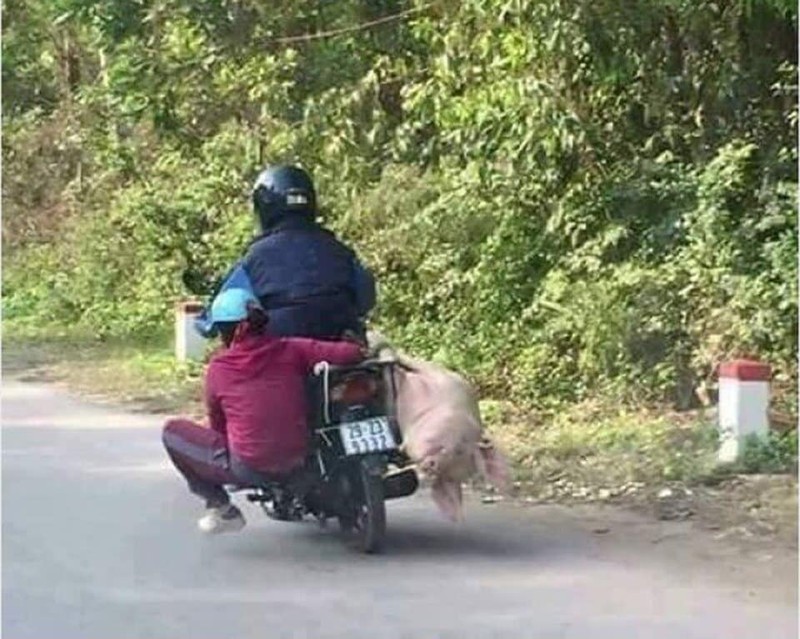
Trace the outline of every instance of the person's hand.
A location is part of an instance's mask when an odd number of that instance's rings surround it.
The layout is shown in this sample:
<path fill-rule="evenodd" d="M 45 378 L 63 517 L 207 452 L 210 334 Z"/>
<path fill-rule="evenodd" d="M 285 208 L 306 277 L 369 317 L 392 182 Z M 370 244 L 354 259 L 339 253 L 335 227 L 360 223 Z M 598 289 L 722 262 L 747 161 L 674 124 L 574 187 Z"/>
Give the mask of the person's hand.
<path fill-rule="evenodd" d="M 353 343 L 359 346 L 361 355 L 363 359 L 368 359 L 370 354 L 369 346 L 365 339 L 364 339 L 354 332 L 350 330 L 345 330 L 342 335 L 342 340 Z"/>
<path fill-rule="evenodd" d="M 342 333 L 342 340 L 344 341 L 353 342 L 358 344 L 363 347 L 365 344 L 364 340 L 357 334 L 355 332 L 348 329 Z"/>
<path fill-rule="evenodd" d="M 312 370 L 315 375 L 319 375 L 329 366 L 328 362 L 324 361 L 319 362 L 315 363 Z"/>

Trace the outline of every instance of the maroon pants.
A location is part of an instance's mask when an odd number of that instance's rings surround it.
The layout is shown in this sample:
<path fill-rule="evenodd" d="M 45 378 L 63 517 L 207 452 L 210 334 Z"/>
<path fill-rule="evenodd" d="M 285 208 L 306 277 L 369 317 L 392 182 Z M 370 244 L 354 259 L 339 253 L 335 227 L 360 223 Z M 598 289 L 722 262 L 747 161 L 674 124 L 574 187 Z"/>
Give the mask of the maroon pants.
<path fill-rule="evenodd" d="M 216 507 L 229 503 L 230 499 L 222 485 L 241 483 L 240 478 L 235 475 L 231 467 L 231 461 L 225 437 L 212 430 L 185 419 L 171 419 L 164 425 L 162 440 L 170 458 L 178 470 L 187 480 L 191 492 L 205 499 L 208 507 Z"/>
<path fill-rule="evenodd" d="M 280 474 L 265 474 L 249 467 L 228 450 L 226 438 L 215 431 L 185 419 L 171 419 L 164 425 L 162 440 L 169 456 L 178 470 L 186 479 L 191 492 L 205 499 L 207 507 L 216 507 L 229 503 L 230 499 L 224 485 L 233 485 L 245 487 L 263 485 L 267 483 L 285 483 L 298 491 L 302 491 L 309 480 L 301 465 L 289 472 Z"/>

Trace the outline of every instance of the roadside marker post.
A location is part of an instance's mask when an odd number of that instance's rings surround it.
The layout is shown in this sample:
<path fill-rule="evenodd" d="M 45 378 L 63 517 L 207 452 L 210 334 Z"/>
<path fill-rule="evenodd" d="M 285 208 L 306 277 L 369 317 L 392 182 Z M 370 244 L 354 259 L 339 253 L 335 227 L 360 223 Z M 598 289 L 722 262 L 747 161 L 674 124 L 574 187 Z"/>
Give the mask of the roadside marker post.
<path fill-rule="evenodd" d="M 742 453 L 746 440 L 752 435 L 763 437 L 767 435 L 769 428 L 768 410 L 771 370 L 769 365 L 755 360 L 738 359 L 722 363 L 719 368 L 719 426 L 721 437 L 718 461 L 725 463 L 736 461 Z"/>
<path fill-rule="evenodd" d="M 186 361 L 191 360 L 200 361 L 204 358 L 206 344 L 204 338 L 195 331 L 193 323 L 203 309 L 202 303 L 195 301 L 182 301 L 175 304 L 175 356 L 178 361 Z"/>

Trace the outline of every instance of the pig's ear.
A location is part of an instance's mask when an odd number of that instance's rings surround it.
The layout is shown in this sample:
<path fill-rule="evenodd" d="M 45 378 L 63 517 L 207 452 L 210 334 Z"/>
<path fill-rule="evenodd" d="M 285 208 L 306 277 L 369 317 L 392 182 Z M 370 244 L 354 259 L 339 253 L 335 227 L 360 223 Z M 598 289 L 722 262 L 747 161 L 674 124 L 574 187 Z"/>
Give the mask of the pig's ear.
<path fill-rule="evenodd" d="M 451 521 L 456 522 L 463 520 L 463 502 L 461 486 L 460 482 L 452 480 L 444 480 L 437 478 L 431 488 L 431 494 L 433 499 L 440 511 Z"/>
<path fill-rule="evenodd" d="M 476 450 L 474 454 L 475 463 L 479 473 L 496 488 L 502 492 L 508 491 L 510 481 L 510 469 L 506 458 L 494 445 L 490 440 L 484 439 Z"/>

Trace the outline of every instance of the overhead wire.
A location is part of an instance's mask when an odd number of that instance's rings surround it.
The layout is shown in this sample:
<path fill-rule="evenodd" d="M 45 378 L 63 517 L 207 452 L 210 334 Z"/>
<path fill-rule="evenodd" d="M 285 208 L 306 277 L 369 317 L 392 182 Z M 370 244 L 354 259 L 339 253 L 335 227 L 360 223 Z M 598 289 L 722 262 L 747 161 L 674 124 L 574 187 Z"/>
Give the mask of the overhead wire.
<path fill-rule="evenodd" d="M 401 12 L 359 24 L 325 31 L 273 38 L 266 39 L 268 42 L 280 44 L 290 44 L 330 38 L 373 28 L 381 25 L 400 20 L 411 15 L 423 12 L 432 6 L 432 2 L 420 6 L 405 10 Z"/>

